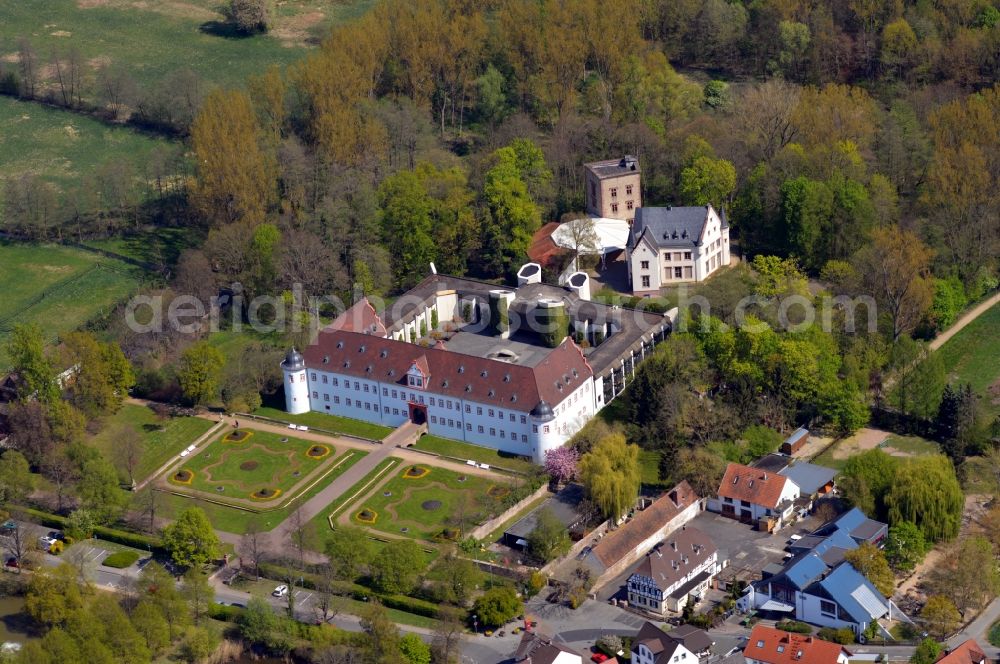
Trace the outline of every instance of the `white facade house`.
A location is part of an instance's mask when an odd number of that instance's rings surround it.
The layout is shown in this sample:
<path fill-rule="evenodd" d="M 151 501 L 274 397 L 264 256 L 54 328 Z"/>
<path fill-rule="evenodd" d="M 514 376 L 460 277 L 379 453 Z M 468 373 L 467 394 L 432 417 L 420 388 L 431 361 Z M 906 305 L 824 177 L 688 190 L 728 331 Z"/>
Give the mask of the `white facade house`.
<path fill-rule="evenodd" d="M 711 647 L 715 644 L 706 632 L 688 625 L 682 626 L 667 632 L 650 622 L 645 622 L 634 639 L 631 654 L 631 661 L 637 664 L 699 664 L 702 658 L 711 659 Z"/>
<path fill-rule="evenodd" d="M 730 262 L 729 227 L 725 213 L 719 214 L 711 205 L 695 207 L 647 207 L 637 209 L 626 249 L 627 270 L 632 292 L 637 296 L 656 296 L 663 287 L 686 282 L 700 282 Z"/>
<path fill-rule="evenodd" d="M 717 549 L 709 537 L 696 528 L 683 526 L 646 555 L 643 561 L 627 581 L 628 599 L 630 605 L 663 616 L 667 611 L 680 612 L 691 597 L 695 602 L 701 599 L 723 567 L 719 560 Z"/>
<path fill-rule="evenodd" d="M 729 463 L 719 488 L 717 496 L 709 498 L 707 502 L 707 509 L 745 522 L 756 524 L 766 530 L 781 529 L 794 514 L 795 500 L 800 497 L 800 489 L 793 481 L 783 475 L 735 463 Z"/>
<path fill-rule="evenodd" d="M 512 289 L 436 274 L 397 300 L 392 310 L 379 315 L 364 298 L 337 319 L 301 354 L 292 349 L 282 364 L 288 413 L 315 411 L 395 427 L 408 421 L 427 426 L 428 433 L 522 455 L 542 464 L 546 451 L 559 447 L 623 389 L 627 378 L 647 353 L 670 332 L 669 318 L 589 302 L 589 284 L 570 283 L 565 289 L 530 281 Z M 554 337 L 546 332 L 562 325 L 563 334 Z"/>

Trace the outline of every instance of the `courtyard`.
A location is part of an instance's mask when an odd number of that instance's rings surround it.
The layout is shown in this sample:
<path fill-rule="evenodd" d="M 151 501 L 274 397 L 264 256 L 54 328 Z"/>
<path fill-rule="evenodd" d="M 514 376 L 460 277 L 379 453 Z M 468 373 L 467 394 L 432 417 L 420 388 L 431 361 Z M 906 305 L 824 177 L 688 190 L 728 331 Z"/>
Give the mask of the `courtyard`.
<path fill-rule="evenodd" d="M 294 494 L 295 489 L 324 470 L 345 460 L 337 455 L 338 451 L 332 444 L 307 441 L 260 430 L 240 429 L 225 433 L 183 462 L 167 471 L 165 479 L 171 489 L 186 494 L 203 494 L 228 501 L 267 503 Z"/>
<path fill-rule="evenodd" d="M 410 537 L 429 541 L 460 540 L 466 532 L 501 510 L 505 498 L 510 495 L 513 487 L 509 484 L 476 474 L 467 474 L 428 464 L 413 464 L 399 467 L 387 479 L 350 507 L 344 514 L 353 524 L 391 535 Z"/>

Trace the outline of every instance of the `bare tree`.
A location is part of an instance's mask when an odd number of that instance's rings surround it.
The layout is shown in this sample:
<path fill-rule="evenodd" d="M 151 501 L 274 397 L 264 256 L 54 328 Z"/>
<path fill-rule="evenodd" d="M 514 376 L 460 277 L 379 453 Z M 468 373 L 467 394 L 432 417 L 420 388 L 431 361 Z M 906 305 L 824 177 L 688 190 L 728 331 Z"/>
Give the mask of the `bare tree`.
<path fill-rule="evenodd" d="M 336 617 L 345 607 L 345 603 L 342 598 L 336 595 L 336 585 L 337 579 L 331 565 L 322 565 L 316 588 L 316 595 L 317 599 L 316 610 L 321 621 L 325 623 Z"/>
<path fill-rule="evenodd" d="M 242 558 L 248 558 L 253 567 L 256 580 L 260 581 L 260 564 L 263 551 L 262 546 L 262 539 L 261 526 L 258 518 L 253 518 L 247 524 L 244 535 L 238 548 L 238 552 L 241 557 L 241 570 L 242 568 Z"/>
<path fill-rule="evenodd" d="M 23 37 L 18 40 L 18 63 L 20 68 L 21 82 L 21 97 L 30 99 L 34 98 L 36 93 L 38 72 L 37 61 L 37 54 L 32 46 L 31 42 L 26 38 Z"/>
<path fill-rule="evenodd" d="M 769 160 L 783 147 L 794 140 L 797 131 L 791 118 L 799 100 L 799 87 L 780 79 L 772 79 L 761 85 L 749 87 L 737 107 L 738 119 L 742 135 L 747 137 L 751 163 L 756 163 L 761 160 Z"/>
<path fill-rule="evenodd" d="M 144 440 L 136 428 L 130 425 L 124 425 L 116 430 L 116 444 L 114 452 L 116 461 L 120 469 L 125 471 L 133 488 L 136 486 L 134 475 L 136 469 L 142 461 L 144 449 Z"/>
<path fill-rule="evenodd" d="M 122 116 L 126 107 L 133 102 L 136 96 L 136 86 L 134 80 L 124 68 L 116 64 L 109 64 L 98 70 L 97 81 L 99 97 L 112 114 L 112 119 L 117 120 Z"/>
<path fill-rule="evenodd" d="M 55 492 L 58 512 L 62 512 L 65 506 L 65 500 L 67 493 L 79 478 L 77 465 L 72 462 L 64 452 L 60 450 L 49 455 L 41 462 L 41 472 L 49 481 Z"/>
<path fill-rule="evenodd" d="M 298 553 L 299 570 L 301 571 L 305 569 L 304 553 L 310 539 L 307 527 L 308 525 L 303 516 L 300 505 L 291 515 L 292 523 L 294 529 L 291 536 L 294 545 Z"/>
<path fill-rule="evenodd" d="M 442 608 L 439 613 L 439 623 L 433 634 L 431 647 L 432 651 L 432 661 L 436 664 L 454 664 L 460 660 L 460 646 L 464 631 L 464 626 L 457 610 Z"/>
<path fill-rule="evenodd" d="M 71 106 L 73 97 L 70 88 L 70 77 L 68 64 L 61 49 L 55 48 L 52 54 L 52 65 L 55 73 L 60 95 L 62 105 L 68 108 Z"/>
<path fill-rule="evenodd" d="M 566 213 L 562 219 L 562 228 L 566 229 L 566 237 L 569 241 L 574 254 L 573 259 L 574 270 L 580 270 L 579 258 L 585 254 L 595 254 L 600 252 L 600 239 L 597 233 L 594 220 L 586 214 L 580 213 Z"/>
<path fill-rule="evenodd" d="M 22 514 L 15 513 L 11 515 L 14 521 L 14 529 L 9 533 L 7 547 L 16 564 L 19 574 L 22 569 L 33 567 L 34 559 L 38 552 L 37 543 L 30 530 L 24 523 Z"/>
<path fill-rule="evenodd" d="M 155 523 L 156 515 L 159 505 L 159 498 L 157 489 L 149 488 L 145 493 L 142 502 L 143 509 L 142 510 L 143 514 L 146 518 L 146 530 L 151 534 L 155 532 L 156 528 Z"/>

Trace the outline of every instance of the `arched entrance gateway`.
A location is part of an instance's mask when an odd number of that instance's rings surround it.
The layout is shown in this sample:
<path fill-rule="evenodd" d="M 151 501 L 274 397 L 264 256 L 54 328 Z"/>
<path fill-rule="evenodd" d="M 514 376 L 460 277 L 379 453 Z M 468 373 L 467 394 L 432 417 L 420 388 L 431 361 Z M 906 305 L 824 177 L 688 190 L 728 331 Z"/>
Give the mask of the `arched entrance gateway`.
<path fill-rule="evenodd" d="M 427 423 L 427 407 L 424 405 L 413 403 L 408 403 L 409 413 L 409 418 L 412 423 L 418 425 L 422 425 Z"/>

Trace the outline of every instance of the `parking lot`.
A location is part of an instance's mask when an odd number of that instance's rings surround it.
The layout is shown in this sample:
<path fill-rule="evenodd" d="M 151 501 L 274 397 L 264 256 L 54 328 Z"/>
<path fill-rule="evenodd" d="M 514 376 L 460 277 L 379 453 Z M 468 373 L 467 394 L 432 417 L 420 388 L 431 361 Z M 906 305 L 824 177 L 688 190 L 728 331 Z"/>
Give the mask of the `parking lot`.
<path fill-rule="evenodd" d="M 719 551 L 719 560 L 728 560 L 728 566 L 719 577 L 727 581 L 735 577 L 744 580 L 759 579 L 761 570 L 768 564 L 782 561 L 787 554 L 785 548 L 791 535 L 808 533 L 822 525 L 815 517 L 810 516 L 773 534 L 757 531 L 750 525 L 704 510 L 686 525 L 700 530 L 710 537 Z M 627 599 L 626 582 L 641 563 L 642 559 L 598 590 L 597 600 L 608 601 L 613 598 Z"/>

